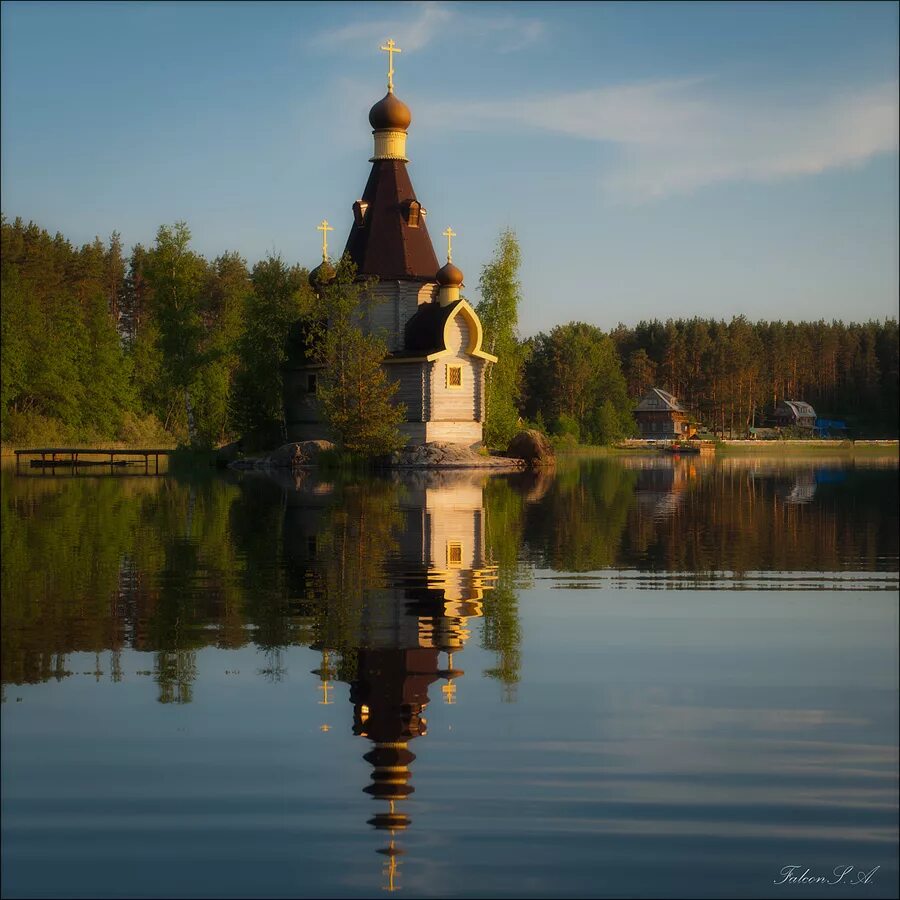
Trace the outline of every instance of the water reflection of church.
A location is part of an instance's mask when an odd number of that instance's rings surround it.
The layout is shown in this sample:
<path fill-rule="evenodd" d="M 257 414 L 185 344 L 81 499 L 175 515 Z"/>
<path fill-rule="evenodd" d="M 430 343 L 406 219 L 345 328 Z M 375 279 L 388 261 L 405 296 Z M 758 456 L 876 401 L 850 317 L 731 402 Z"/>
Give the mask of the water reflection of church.
<path fill-rule="evenodd" d="M 370 741 L 364 758 L 371 767 L 370 783 L 362 789 L 379 803 L 368 824 L 387 833 L 387 844 L 378 851 L 388 857 L 385 869 L 388 890 L 396 889 L 399 849 L 396 836 L 411 825 L 406 802 L 414 790 L 411 765 L 417 756 L 410 748 L 413 741 L 427 732 L 426 708 L 439 686 L 444 702 L 456 702 L 456 680 L 465 673 L 455 666 L 454 654 L 461 652 L 470 636 L 468 620 L 482 616 L 482 597 L 494 582 L 494 568 L 486 562 L 483 495 L 484 475 L 434 473 L 410 475 L 393 497 L 400 502 L 391 547 L 384 559 L 384 579 L 378 586 L 366 588 L 357 611 L 351 653 L 344 647 L 342 664 L 335 663 L 336 648 L 327 646 L 327 637 L 317 645 L 324 662 L 314 672 L 320 679 L 325 703 L 329 702 L 329 686 L 334 680 L 349 682 L 353 716 L 353 733 Z M 302 485 L 288 495 L 285 523 L 285 549 L 294 564 L 314 563 L 328 502 L 328 488 Z"/>

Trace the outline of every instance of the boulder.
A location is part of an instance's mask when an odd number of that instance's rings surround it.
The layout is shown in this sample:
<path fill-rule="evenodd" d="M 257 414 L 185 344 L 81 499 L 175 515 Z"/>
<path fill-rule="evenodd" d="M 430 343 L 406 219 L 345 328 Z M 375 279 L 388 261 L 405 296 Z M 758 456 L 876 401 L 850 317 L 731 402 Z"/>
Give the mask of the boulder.
<path fill-rule="evenodd" d="M 292 442 L 283 445 L 267 457 L 266 465 L 277 468 L 297 468 L 315 465 L 318 457 L 322 452 L 333 449 L 333 443 L 323 440 L 311 440 L 302 442 Z"/>
<path fill-rule="evenodd" d="M 215 459 L 216 466 L 219 468 L 224 468 L 242 457 L 243 445 L 241 439 L 221 447 L 216 450 Z"/>
<path fill-rule="evenodd" d="M 506 454 L 509 458 L 521 459 L 530 467 L 548 466 L 555 464 L 555 453 L 548 439 L 540 431 L 529 429 L 518 433 L 509 444 Z"/>

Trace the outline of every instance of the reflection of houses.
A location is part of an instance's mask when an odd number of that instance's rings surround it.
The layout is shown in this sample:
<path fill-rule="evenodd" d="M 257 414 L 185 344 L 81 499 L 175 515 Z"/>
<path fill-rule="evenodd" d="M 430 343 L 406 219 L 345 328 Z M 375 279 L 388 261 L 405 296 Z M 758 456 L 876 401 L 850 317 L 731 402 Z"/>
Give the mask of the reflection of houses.
<path fill-rule="evenodd" d="M 652 388 L 642 399 L 634 411 L 634 415 L 641 432 L 641 437 L 645 439 L 661 439 L 689 438 L 697 432 L 696 424 L 691 421 L 688 411 L 684 409 L 673 395 L 659 388 Z"/>
<path fill-rule="evenodd" d="M 683 499 L 683 493 L 691 481 L 697 477 L 697 465 L 694 461 L 680 460 L 662 460 L 660 464 L 640 466 L 635 487 L 635 501 L 638 509 L 648 512 L 654 519 L 665 519 L 673 514 Z"/>
<path fill-rule="evenodd" d="M 455 679 L 464 674 L 454 667 L 453 654 L 462 650 L 469 635 L 467 619 L 482 616 L 482 596 L 493 585 L 493 570 L 485 561 L 483 510 L 483 476 L 415 473 L 405 478 L 400 486 L 386 484 L 393 512 L 398 514 L 382 564 L 383 578 L 363 590 L 359 608 L 352 612 L 353 625 L 342 633 L 342 665 L 330 666 L 328 648 L 321 644 L 325 660 L 316 673 L 322 679 L 344 680 L 350 684 L 354 734 L 367 738 L 372 745 L 363 757 L 371 766 L 371 782 L 362 790 L 384 805 L 367 821 L 375 828 L 389 833 L 388 845 L 379 851 L 388 857 L 387 869 L 388 889 L 394 889 L 400 851 L 394 837 L 412 822 L 403 804 L 413 792 L 411 765 L 416 758 L 409 745 L 427 732 L 425 710 L 431 698 L 428 691 L 439 681 L 445 702 L 455 702 Z M 286 550 L 298 572 L 316 561 L 318 541 L 328 536 L 329 497 L 306 482 L 288 495 L 284 535 Z M 334 600 L 326 595 L 324 642 L 331 631 L 326 623 Z"/>
<path fill-rule="evenodd" d="M 816 422 L 816 413 L 812 406 L 804 401 L 792 400 L 783 400 L 778 403 L 773 413 L 773 419 L 777 427 L 792 427 L 814 429 Z"/>
<path fill-rule="evenodd" d="M 812 470 L 795 473 L 793 486 L 790 489 L 785 497 L 785 502 L 791 504 L 803 504 L 811 502 L 815 496 L 817 484 L 815 474 Z"/>

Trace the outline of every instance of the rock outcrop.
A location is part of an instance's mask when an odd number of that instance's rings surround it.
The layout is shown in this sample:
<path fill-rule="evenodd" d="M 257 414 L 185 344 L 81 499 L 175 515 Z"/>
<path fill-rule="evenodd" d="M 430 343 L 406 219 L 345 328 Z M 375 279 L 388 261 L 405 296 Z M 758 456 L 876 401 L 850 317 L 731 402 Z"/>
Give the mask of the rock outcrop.
<path fill-rule="evenodd" d="M 393 453 L 381 463 L 388 468 L 459 468 L 514 469 L 521 468 L 523 464 L 520 460 L 508 458 L 487 456 L 461 445 L 439 442 L 430 442 L 425 444 L 407 447 Z"/>
<path fill-rule="evenodd" d="M 316 466 L 320 453 L 334 449 L 334 445 L 330 441 L 320 440 L 311 440 L 302 442 L 292 442 L 283 445 L 267 456 L 257 458 L 237 460 L 229 464 L 232 469 L 262 469 L 273 468 L 296 469 Z"/>
<path fill-rule="evenodd" d="M 506 455 L 511 458 L 520 459 L 529 467 L 551 466 L 555 464 L 555 453 L 547 438 L 539 431 L 531 429 L 518 433 L 509 444 Z"/>

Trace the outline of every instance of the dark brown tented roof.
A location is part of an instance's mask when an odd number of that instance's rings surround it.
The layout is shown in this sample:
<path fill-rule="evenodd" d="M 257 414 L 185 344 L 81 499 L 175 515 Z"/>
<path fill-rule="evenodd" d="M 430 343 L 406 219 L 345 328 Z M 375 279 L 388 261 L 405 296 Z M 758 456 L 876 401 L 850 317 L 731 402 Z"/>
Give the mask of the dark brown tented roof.
<path fill-rule="evenodd" d="M 403 354 L 394 354 L 395 358 L 404 355 L 425 355 L 445 349 L 443 336 L 445 323 L 462 300 L 443 306 L 436 302 L 422 303 L 416 312 L 408 321 L 405 328 L 405 340 Z"/>
<path fill-rule="evenodd" d="M 376 276 L 383 279 L 434 281 L 439 265 L 422 216 L 417 227 L 409 227 L 405 218 L 408 204 L 416 198 L 405 164 L 402 160 L 375 160 L 361 200 L 367 206 L 362 224 L 353 224 L 345 249 L 356 265 L 359 276 Z"/>

